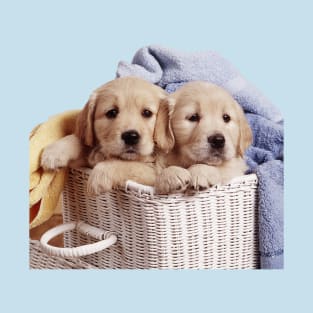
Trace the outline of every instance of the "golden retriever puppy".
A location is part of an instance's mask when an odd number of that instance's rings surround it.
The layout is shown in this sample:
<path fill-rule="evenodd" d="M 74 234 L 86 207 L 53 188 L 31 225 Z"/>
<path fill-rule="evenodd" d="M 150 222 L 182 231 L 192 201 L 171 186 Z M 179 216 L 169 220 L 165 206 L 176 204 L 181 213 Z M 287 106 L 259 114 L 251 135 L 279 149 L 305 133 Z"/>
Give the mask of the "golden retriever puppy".
<path fill-rule="evenodd" d="M 155 167 L 155 161 L 157 150 L 168 151 L 168 143 L 171 139 L 167 132 L 168 110 L 161 107 L 167 104 L 161 101 L 167 96 L 165 91 L 159 87 L 141 79 L 133 77 L 125 77 L 116 79 L 98 88 L 90 97 L 84 108 L 78 116 L 75 134 L 67 136 L 46 148 L 42 156 L 42 166 L 47 169 L 56 169 L 60 167 L 89 165 L 92 169 L 88 182 L 88 193 L 99 194 L 114 188 L 123 187 L 128 179 L 147 185 L 154 185 L 156 176 Z"/>
<path fill-rule="evenodd" d="M 166 101 L 170 107 L 170 118 L 167 132 L 172 137 L 170 141 L 172 151 L 159 162 L 159 167 L 167 167 L 160 171 L 156 183 L 156 189 L 158 193 L 165 194 L 185 189 L 189 187 L 196 190 L 203 190 L 213 185 L 226 183 L 233 178 L 244 174 L 246 167 L 243 157 L 245 151 L 252 141 L 252 133 L 242 109 L 234 99 L 223 89 L 215 85 L 205 82 L 190 82 L 169 96 Z"/>

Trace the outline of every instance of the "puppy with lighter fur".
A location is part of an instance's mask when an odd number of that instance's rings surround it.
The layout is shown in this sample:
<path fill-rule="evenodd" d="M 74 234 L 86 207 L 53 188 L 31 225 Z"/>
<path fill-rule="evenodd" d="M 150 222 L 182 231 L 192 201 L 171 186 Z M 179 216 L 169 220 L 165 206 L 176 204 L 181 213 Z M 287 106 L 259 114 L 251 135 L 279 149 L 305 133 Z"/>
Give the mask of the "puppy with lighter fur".
<path fill-rule="evenodd" d="M 115 188 L 124 187 L 127 180 L 131 179 L 137 182 L 148 185 L 154 185 L 156 177 L 155 166 L 155 159 L 158 150 L 168 151 L 168 135 L 167 130 L 168 110 L 161 107 L 168 104 L 162 101 L 167 95 L 163 89 L 141 79 L 133 77 L 125 77 L 116 79 L 100 87 L 90 96 L 89 100 L 77 118 L 75 134 L 67 136 L 47 147 L 43 153 L 41 163 L 44 169 L 55 169 L 69 166 L 73 167 L 88 166 L 93 168 L 88 181 L 88 192 L 92 194 L 99 194 Z"/>
<path fill-rule="evenodd" d="M 161 158 L 159 168 L 165 168 L 160 171 L 156 181 L 156 189 L 158 193 L 165 194 L 190 188 L 196 190 L 203 190 L 213 185 L 226 183 L 235 177 L 243 175 L 247 168 L 243 157 L 245 151 L 252 141 L 252 133 L 243 111 L 236 101 L 223 89 L 215 85 L 205 82 L 191 82 L 186 84 L 177 91 L 169 96 L 165 101 L 169 107 L 169 122 L 167 132 L 170 136 L 168 149 L 171 149 L 170 153 Z"/>

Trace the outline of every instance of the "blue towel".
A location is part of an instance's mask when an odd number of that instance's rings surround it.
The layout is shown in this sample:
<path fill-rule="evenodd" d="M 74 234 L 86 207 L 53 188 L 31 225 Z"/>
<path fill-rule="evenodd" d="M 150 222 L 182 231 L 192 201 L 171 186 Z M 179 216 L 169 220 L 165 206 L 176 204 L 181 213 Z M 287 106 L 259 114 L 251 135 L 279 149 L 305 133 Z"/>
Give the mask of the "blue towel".
<path fill-rule="evenodd" d="M 186 82 L 200 80 L 211 82 L 226 89 L 243 108 L 254 134 L 253 143 L 246 153 L 246 159 L 249 166 L 249 171 L 257 174 L 259 181 L 259 231 L 261 268 L 272 269 L 279 269 L 283 268 L 284 239 L 283 234 L 283 161 L 283 119 L 278 109 L 256 88 L 244 78 L 234 66 L 215 52 L 185 53 L 158 46 L 149 46 L 141 49 L 136 53 L 131 64 L 121 61 L 117 69 L 117 77 L 128 76 L 135 76 L 140 77 L 160 86 L 170 93 L 175 91 Z"/>

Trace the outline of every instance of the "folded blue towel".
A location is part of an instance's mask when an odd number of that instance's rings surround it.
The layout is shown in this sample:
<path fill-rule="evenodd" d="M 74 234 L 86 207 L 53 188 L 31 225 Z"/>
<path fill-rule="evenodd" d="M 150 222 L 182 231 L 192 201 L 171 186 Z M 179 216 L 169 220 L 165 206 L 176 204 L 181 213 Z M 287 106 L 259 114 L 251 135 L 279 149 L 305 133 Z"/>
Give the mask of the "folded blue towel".
<path fill-rule="evenodd" d="M 175 91 L 186 82 L 200 80 L 211 82 L 224 88 L 234 97 L 244 110 L 254 135 L 253 145 L 246 151 L 246 159 L 251 171 L 257 174 L 259 181 L 259 227 L 261 268 L 283 269 L 284 236 L 283 232 L 283 119 L 279 111 L 269 100 L 264 97 L 260 91 L 242 77 L 236 68 L 226 60 L 214 52 L 192 53 L 185 53 L 157 46 L 149 46 L 141 49 L 136 53 L 131 64 L 121 61 L 117 69 L 117 77 L 128 76 L 137 76 L 159 85 L 170 93 Z"/>

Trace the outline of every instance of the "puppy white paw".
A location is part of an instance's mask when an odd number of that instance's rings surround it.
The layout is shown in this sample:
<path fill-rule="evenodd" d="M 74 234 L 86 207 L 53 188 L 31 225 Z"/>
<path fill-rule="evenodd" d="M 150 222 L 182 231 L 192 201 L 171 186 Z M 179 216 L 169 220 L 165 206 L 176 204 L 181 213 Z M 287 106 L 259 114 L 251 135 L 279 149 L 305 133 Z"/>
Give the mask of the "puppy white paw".
<path fill-rule="evenodd" d="M 60 149 L 54 145 L 53 144 L 44 149 L 44 150 L 41 157 L 41 166 L 42 166 L 44 170 L 57 170 L 61 168 L 67 167 L 69 165 L 70 159 L 69 155 Z"/>
<path fill-rule="evenodd" d="M 90 195 L 97 195 L 110 191 L 115 187 L 114 176 L 112 172 L 105 166 L 104 166 L 100 163 L 94 167 L 89 177 L 87 184 L 87 193 Z"/>
<path fill-rule="evenodd" d="M 158 194 L 167 194 L 171 193 L 184 191 L 188 186 L 191 180 L 191 177 L 189 171 L 183 168 L 175 166 L 170 166 L 162 171 L 161 173 L 156 179 L 155 189 Z"/>
<path fill-rule="evenodd" d="M 214 185 L 221 183 L 221 180 L 220 175 L 217 168 L 210 166 L 202 164 L 197 164 L 192 166 L 188 169 L 190 173 L 191 177 L 191 179 L 190 188 L 197 191 L 201 191 L 206 189 Z"/>

